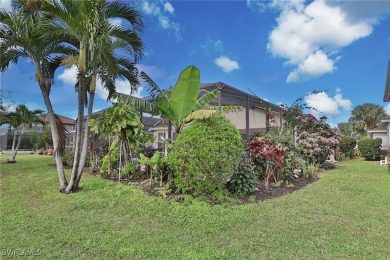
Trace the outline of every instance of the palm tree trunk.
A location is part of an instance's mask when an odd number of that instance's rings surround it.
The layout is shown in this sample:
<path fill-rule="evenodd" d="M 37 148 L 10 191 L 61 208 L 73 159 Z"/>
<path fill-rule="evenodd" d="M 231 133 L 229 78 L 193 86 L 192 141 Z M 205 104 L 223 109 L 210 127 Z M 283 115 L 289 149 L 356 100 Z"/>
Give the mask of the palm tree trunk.
<path fill-rule="evenodd" d="M 85 60 L 86 50 L 83 42 L 80 42 L 79 67 L 78 65 L 79 70 L 78 81 L 79 79 L 78 98 L 78 117 L 76 127 L 76 136 L 74 158 L 73 167 L 70 181 L 68 185 L 65 190 L 66 194 L 76 190 L 77 187 L 75 186 L 78 173 L 79 169 L 79 166 L 81 151 L 83 136 L 84 109 L 84 105 L 85 103 L 84 99 L 85 91 L 85 73 L 86 69 L 85 64 Z"/>
<path fill-rule="evenodd" d="M 17 127 L 15 127 L 13 139 L 11 154 L 11 158 L 10 156 L 9 160 L 11 163 L 13 155 L 14 154 L 16 142 L 17 132 Z"/>
<path fill-rule="evenodd" d="M 59 152 L 59 135 L 54 112 L 45 84 L 41 83 L 40 82 L 40 87 L 48 113 L 49 121 L 52 135 L 53 145 L 56 163 L 58 178 L 60 186 L 60 192 L 63 194 L 67 185 L 67 181 L 64 172 L 63 161 L 63 157 L 61 152 Z"/>
<path fill-rule="evenodd" d="M 16 155 L 20 146 L 21 140 L 23 135 L 25 131 L 25 127 L 23 124 L 22 130 L 20 136 L 19 134 L 18 142 L 10 160 L 10 162 L 16 162 Z"/>
<path fill-rule="evenodd" d="M 85 126 L 85 130 L 83 144 L 80 158 L 78 171 L 77 176 L 74 187 L 77 189 L 82 175 L 88 151 L 89 140 L 90 130 L 89 124 L 88 124 L 91 118 L 91 117 L 93 106 L 95 92 L 91 92 L 88 107 L 88 112 Z"/>

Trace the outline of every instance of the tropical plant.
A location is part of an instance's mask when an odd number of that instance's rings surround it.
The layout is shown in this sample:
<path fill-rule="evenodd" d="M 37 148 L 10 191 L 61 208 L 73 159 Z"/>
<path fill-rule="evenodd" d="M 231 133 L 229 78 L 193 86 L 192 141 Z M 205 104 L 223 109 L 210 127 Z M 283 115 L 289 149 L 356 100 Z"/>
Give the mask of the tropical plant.
<path fill-rule="evenodd" d="M 154 140 L 153 137 L 145 132 L 143 124 L 141 123 L 140 114 L 133 106 L 122 103 L 113 103 L 113 106 L 107 109 L 102 117 L 98 117 L 90 120 L 91 131 L 94 133 L 101 133 L 106 140 L 114 136 L 116 144 L 120 141 L 121 146 L 123 150 L 124 164 L 133 161 L 133 155 L 137 148 L 137 144 L 143 144 Z M 113 145 L 110 149 L 112 155 L 113 154 L 114 148 Z M 116 158 L 118 156 L 111 156 Z"/>
<path fill-rule="evenodd" d="M 254 192 L 256 187 L 257 181 L 257 175 L 255 171 L 255 166 L 252 161 L 248 156 L 242 156 L 242 158 L 239 165 L 232 176 L 228 180 L 226 184 L 229 191 L 236 194 L 243 195 L 248 194 Z"/>
<path fill-rule="evenodd" d="M 380 106 L 376 104 L 368 103 L 364 103 L 366 104 L 359 105 L 354 108 L 351 113 L 351 119 L 350 117 L 351 122 L 355 124 L 358 130 L 361 134 L 365 134 L 368 128 L 369 129 L 374 128 L 378 126 L 380 124 L 381 120 L 386 114 L 382 106 Z"/>
<path fill-rule="evenodd" d="M 153 174 L 155 174 L 159 173 L 160 181 L 160 187 L 162 187 L 163 177 L 163 168 L 165 161 L 165 157 L 161 157 L 160 151 L 156 151 L 150 158 L 141 153 L 140 156 L 139 163 L 145 165 L 149 172 L 150 176 L 150 185 L 152 185 Z"/>
<path fill-rule="evenodd" d="M 195 66 L 189 66 L 182 71 L 176 84 L 171 90 L 161 90 L 153 80 L 145 73 L 141 71 L 141 76 L 149 85 L 149 92 L 152 97 L 155 98 L 155 103 L 153 103 L 120 93 L 116 93 L 112 96 L 117 98 L 121 102 L 125 102 L 139 107 L 144 110 L 158 115 L 169 120 L 174 128 L 177 134 L 181 133 L 185 125 L 195 120 L 204 119 L 209 118 L 219 111 L 232 111 L 237 110 L 240 108 L 231 106 L 219 107 L 209 107 L 209 103 L 219 95 L 219 90 L 216 89 L 199 97 L 200 85 L 200 72 Z"/>
<path fill-rule="evenodd" d="M 280 180 L 280 175 L 283 159 L 288 150 L 288 148 L 284 146 L 279 143 L 274 145 L 271 139 L 260 137 L 258 137 L 251 140 L 248 144 L 248 148 L 251 155 L 252 156 L 260 161 L 264 166 L 264 182 L 267 189 L 269 188 L 269 184 L 272 178 L 276 182 Z"/>
<path fill-rule="evenodd" d="M 243 149 L 243 141 L 239 132 L 231 122 L 223 116 L 216 115 L 207 119 L 195 121 L 183 130 L 182 134 L 178 136 L 167 157 L 167 163 L 173 171 L 174 177 L 173 181 L 179 193 L 187 193 L 195 195 L 211 195 L 216 192 L 224 191 L 226 182 L 233 174 L 239 163 Z"/>

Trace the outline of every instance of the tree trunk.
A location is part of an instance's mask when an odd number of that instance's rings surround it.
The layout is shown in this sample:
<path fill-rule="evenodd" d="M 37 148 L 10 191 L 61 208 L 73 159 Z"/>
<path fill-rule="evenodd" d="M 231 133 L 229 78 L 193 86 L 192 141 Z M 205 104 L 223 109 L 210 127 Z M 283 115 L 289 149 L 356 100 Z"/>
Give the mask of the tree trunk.
<path fill-rule="evenodd" d="M 12 160 L 13 155 L 15 150 L 16 141 L 17 133 L 17 127 L 15 127 L 13 139 L 11 154 L 11 157 L 9 158 L 9 162 L 13 161 Z"/>
<path fill-rule="evenodd" d="M 55 115 L 53 109 L 45 84 L 41 83 L 40 82 L 40 87 L 48 113 L 49 120 L 52 136 L 54 152 L 56 163 L 58 178 L 60 186 L 60 192 L 63 194 L 67 185 L 67 181 L 64 172 L 63 162 L 62 158 L 62 154 L 59 150 L 59 138 L 58 129 L 56 123 Z"/>
<path fill-rule="evenodd" d="M 21 140 L 23 135 L 25 131 L 25 126 L 23 125 L 21 133 L 18 139 L 18 142 L 15 149 L 12 154 L 10 161 L 11 162 L 16 162 L 16 155 L 20 146 Z"/>
<path fill-rule="evenodd" d="M 81 151 L 82 142 L 83 138 L 83 130 L 84 112 L 84 108 L 85 100 L 84 102 L 85 88 L 85 70 L 86 72 L 85 64 L 85 60 L 86 50 L 84 45 L 82 41 L 80 44 L 80 49 L 78 69 L 79 69 L 78 78 L 79 82 L 78 95 L 78 117 L 76 127 L 76 136 L 74 158 L 73 167 L 72 171 L 71 178 L 68 185 L 65 190 L 65 193 L 69 193 L 76 190 L 76 181 L 78 173 Z"/>
<path fill-rule="evenodd" d="M 85 127 L 84 137 L 82 149 L 80 158 L 78 171 L 74 187 L 77 189 L 82 175 L 88 151 L 89 140 L 90 130 L 89 124 L 88 124 L 91 118 L 91 117 L 93 106 L 95 92 L 91 92 L 88 107 L 88 112 Z"/>

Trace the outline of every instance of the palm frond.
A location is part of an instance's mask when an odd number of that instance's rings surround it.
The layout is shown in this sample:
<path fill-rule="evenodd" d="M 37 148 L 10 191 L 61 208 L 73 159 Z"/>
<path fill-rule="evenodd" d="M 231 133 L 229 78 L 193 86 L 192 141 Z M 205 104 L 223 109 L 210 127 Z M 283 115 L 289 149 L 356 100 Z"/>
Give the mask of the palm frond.
<path fill-rule="evenodd" d="M 121 93 L 115 92 L 112 96 L 113 98 L 118 100 L 118 102 L 125 103 L 132 106 L 139 108 L 142 111 L 150 113 L 154 115 L 158 115 L 160 112 L 153 103 L 150 102 L 143 99 L 128 95 Z"/>
<path fill-rule="evenodd" d="M 55 115 L 56 122 L 56 126 L 58 131 L 58 147 L 56 151 L 54 152 L 57 152 L 62 155 L 64 153 L 66 145 L 67 138 L 67 134 L 68 132 L 64 125 L 60 119 L 58 115 Z"/>
<path fill-rule="evenodd" d="M 153 97 L 159 96 L 164 93 L 162 91 L 158 86 L 145 72 L 141 71 L 140 76 L 140 78 L 144 81 L 149 85 L 148 90 L 149 95 Z"/>

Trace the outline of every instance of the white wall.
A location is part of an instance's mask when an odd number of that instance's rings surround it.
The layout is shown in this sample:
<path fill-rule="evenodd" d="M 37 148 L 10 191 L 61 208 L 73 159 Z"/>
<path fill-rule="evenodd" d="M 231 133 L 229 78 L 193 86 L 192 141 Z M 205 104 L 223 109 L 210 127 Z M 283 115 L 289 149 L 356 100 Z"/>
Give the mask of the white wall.
<path fill-rule="evenodd" d="M 384 132 L 379 132 L 381 133 L 372 133 L 372 137 L 373 139 L 377 138 L 381 138 L 382 140 L 382 150 L 387 150 L 389 147 L 389 140 L 388 133 Z"/>

